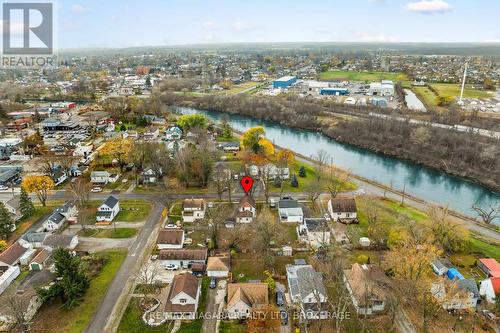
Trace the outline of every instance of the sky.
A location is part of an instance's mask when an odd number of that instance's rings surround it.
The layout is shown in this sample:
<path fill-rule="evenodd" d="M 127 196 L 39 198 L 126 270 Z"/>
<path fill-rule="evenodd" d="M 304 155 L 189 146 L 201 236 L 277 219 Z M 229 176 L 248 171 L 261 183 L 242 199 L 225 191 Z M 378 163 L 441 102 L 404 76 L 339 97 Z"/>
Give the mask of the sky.
<path fill-rule="evenodd" d="M 141 1 L 111 0 L 90 0 L 80 1 L 58 0 L 56 4 L 57 32 L 58 48 L 124 47 L 241 42 L 458 42 L 500 42 L 500 27 L 499 20 L 500 0 L 262 0 L 145 0 Z"/>

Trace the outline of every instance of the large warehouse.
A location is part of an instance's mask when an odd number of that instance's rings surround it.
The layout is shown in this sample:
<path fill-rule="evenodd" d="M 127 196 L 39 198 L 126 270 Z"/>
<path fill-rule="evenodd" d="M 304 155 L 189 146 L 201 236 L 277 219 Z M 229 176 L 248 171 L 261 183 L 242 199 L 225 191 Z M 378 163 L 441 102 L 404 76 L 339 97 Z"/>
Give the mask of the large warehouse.
<path fill-rule="evenodd" d="M 349 91 L 347 88 L 332 87 L 330 88 L 322 88 L 320 91 L 320 95 L 332 95 L 337 96 L 344 95 L 348 95 Z"/>
<path fill-rule="evenodd" d="M 370 87 L 368 91 L 368 95 L 375 96 L 393 96 L 394 94 L 394 85 L 392 81 L 388 80 L 383 80 L 380 82 L 374 82 L 370 84 Z"/>
<path fill-rule="evenodd" d="M 283 89 L 287 88 L 291 86 L 297 82 L 297 77 L 295 76 L 285 76 L 283 77 L 278 79 L 274 81 L 273 82 L 273 88 L 277 89 L 279 88 Z"/>

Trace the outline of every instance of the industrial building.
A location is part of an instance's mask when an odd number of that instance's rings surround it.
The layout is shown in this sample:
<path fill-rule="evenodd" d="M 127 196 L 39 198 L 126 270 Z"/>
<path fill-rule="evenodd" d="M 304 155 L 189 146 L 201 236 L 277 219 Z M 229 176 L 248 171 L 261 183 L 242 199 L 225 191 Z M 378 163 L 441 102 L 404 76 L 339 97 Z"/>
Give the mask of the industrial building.
<path fill-rule="evenodd" d="M 293 85 L 297 82 L 297 77 L 295 76 L 285 76 L 283 77 L 278 79 L 274 81 L 273 82 L 273 88 L 278 89 L 278 88 L 285 89 Z"/>
<path fill-rule="evenodd" d="M 394 85 L 392 81 L 388 80 L 383 80 L 380 82 L 375 82 L 371 83 L 368 91 L 368 95 L 375 96 L 393 96 L 394 94 Z"/>
<path fill-rule="evenodd" d="M 341 96 L 348 95 L 349 91 L 347 88 L 332 87 L 330 88 L 322 88 L 320 91 L 320 95 Z"/>

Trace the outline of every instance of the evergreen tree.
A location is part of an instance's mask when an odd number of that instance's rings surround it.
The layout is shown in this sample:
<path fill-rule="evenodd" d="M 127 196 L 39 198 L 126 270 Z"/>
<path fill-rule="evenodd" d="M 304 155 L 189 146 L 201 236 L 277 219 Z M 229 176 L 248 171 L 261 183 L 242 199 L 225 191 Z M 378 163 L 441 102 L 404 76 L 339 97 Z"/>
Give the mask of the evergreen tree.
<path fill-rule="evenodd" d="M 3 239 L 7 239 L 12 233 L 13 219 L 10 213 L 2 202 L 0 202 L 0 237 Z"/>
<path fill-rule="evenodd" d="M 44 301 L 56 298 L 60 298 L 62 300 L 64 308 L 72 308 L 79 304 L 90 284 L 87 276 L 85 273 L 81 260 L 78 256 L 74 256 L 67 250 L 59 248 L 54 251 L 54 256 L 57 280 L 49 289 L 40 289 L 38 292 L 42 299 Z"/>
<path fill-rule="evenodd" d="M 304 166 L 301 166 L 299 170 L 299 176 L 303 178 L 306 177 L 306 170 Z"/>
<path fill-rule="evenodd" d="M 34 213 L 35 209 L 33 203 L 31 199 L 25 190 L 21 186 L 20 201 L 20 211 L 23 218 L 25 218 L 29 217 Z"/>
<path fill-rule="evenodd" d="M 294 173 L 291 178 L 291 186 L 294 187 L 298 187 L 299 185 L 297 177 Z"/>

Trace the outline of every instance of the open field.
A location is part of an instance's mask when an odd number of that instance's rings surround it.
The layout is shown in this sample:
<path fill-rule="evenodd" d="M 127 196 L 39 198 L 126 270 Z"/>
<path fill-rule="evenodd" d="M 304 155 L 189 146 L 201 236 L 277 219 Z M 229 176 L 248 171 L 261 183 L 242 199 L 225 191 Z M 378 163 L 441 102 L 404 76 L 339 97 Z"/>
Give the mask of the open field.
<path fill-rule="evenodd" d="M 248 81 L 232 86 L 230 89 L 226 90 L 222 90 L 218 93 L 223 94 L 236 94 L 248 89 L 257 87 L 260 83 L 261 84 L 260 82 Z"/>
<path fill-rule="evenodd" d="M 90 286 L 83 299 L 81 304 L 70 310 L 66 310 L 61 307 L 59 302 L 43 305 L 37 314 L 34 319 L 35 325 L 34 331 L 44 333 L 44 332 L 57 333 L 78 333 L 83 332 L 97 309 L 98 306 L 105 295 L 107 289 L 126 256 L 126 250 L 114 250 L 112 251 L 97 252 L 96 255 L 105 257 L 107 259 L 106 263 L 95 277 L 91 279 Z"/>
<path fill-rule="evenodd" d="M 430 84 L 441 96 L 446 96 L 459 97 L 461 88 L 462 87 L 458 84 L 436 83 L 438 84 Z M 464 98 L 479 98 L 477 99 L 488 98 L 492 96 L 492 95 L 486 91 L 466 88 L 464 91 Z"/>
<path fill-rule="evenodd" d="M 333 80 L 361 81 L 378 81 L 385 80 L 400 81 L 407 80 L 406 74 L 402 73 L 380 72 L 366 72 L 344 71 L 339 71 L 334 70 L 320 73 L 320 80 L 326 81 Z"/>
<path fill-rule="evenodd" d="M 121 200 L 120 203 L 120 211 L 114 220 L 124 222 L 137 222 L 144 221 L 147 217 L 152 207 L 150 203 L 145 201 L 139 200 Z"/>

